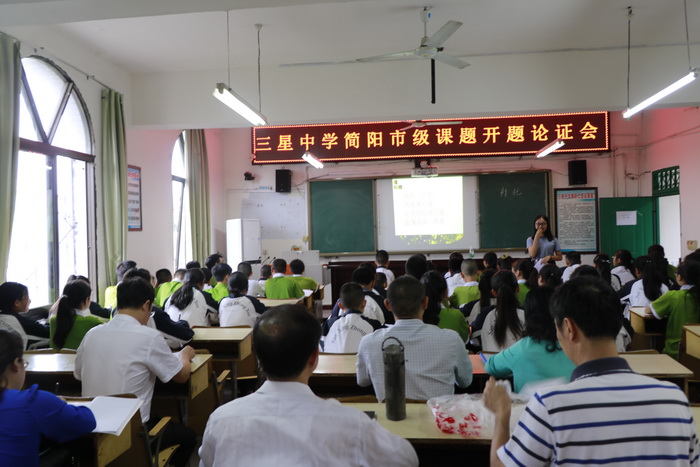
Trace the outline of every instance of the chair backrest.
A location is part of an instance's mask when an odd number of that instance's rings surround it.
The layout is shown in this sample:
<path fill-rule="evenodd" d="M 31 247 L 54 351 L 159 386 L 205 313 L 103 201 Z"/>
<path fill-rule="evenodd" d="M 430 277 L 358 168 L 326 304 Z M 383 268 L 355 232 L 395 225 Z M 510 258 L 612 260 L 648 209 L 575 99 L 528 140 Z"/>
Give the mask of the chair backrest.
<path fill-rule="evenodd" d="M 28 348 L 27 347 L 28 337 L 21 324 L 18 319 L 14 316 L 10 315 L 0 314 L 0 329 L 1 329 L 18 334 L 22 338 L 24 349 Z"/>

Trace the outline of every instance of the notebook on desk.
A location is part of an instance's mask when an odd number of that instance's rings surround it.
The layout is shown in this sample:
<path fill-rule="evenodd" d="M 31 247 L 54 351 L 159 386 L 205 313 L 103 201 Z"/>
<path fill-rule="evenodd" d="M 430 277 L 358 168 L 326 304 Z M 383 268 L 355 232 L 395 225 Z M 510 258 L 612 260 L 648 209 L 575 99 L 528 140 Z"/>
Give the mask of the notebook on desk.
<path fill-rule="evenodd" d="M 97 423 L 93 433 L 104 433 L 119 436 L 134 415 L 139 409 L 143 402 L 137 398 L 131 398 L 104 396 L 98 396 L 91 400 L 67 401 L 71 405 L 88 407 L 93 413 Z"/>

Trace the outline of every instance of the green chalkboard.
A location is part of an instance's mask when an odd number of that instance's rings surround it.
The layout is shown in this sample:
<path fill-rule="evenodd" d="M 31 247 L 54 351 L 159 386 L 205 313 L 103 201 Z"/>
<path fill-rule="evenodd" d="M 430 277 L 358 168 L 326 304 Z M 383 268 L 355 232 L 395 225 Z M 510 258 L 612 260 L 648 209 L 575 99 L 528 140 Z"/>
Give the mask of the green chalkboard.
<path fill-rule="evenodd" d="M 375 208 L 373 180 L 365 179 L 361 180 L 327 181 L 310 182 L 310 214 L 311 248 L 323 254 L 364 253 L 372 253 L 376 252 L 375 231 Z"/>
<path fill-rule="evenodd" d="M 534 218 L 539 214 L 549 214 L 548 206 L 549 182 L 548 172 L 523 172 L 504 174 L 487 174 L 479 175 L 479 212 L 480 248 L 485 249 L 526 248 L 526 239 L 533 234 Z"/>

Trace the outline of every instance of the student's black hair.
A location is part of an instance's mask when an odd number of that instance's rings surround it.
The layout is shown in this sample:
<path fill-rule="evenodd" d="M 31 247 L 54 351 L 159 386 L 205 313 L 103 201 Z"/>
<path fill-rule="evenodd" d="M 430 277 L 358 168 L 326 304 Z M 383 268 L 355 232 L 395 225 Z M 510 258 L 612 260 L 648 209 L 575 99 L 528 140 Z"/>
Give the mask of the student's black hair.
<path fill-rule="evenodd" d="M 372 262 L 366 261 L 368 262 L 361 262 L 358 267 L 362 268 L 366 268 L 371 270 L 374 274 L 376 272 L 377 266 Z"/>
<path fill-rule="evenodd" d="M 276 258 L 272 263 L 272 269 L 273 269 L 275 273 L 280 273 L 284 274 L 286 273 L 287 263 L 285 259 L 281 258 Z"/>
<path fill-rule="evenodd" d="M 392 282 L 387 290 L 387 300 L 391 307 L 391 310 L 396 317 L 404 319 L 414 317 L 421 311 L 422 303 L 425 297 L 425 289 L 417 279 L 410 275 L 406 275 L 398 278 Z"/>
<path fill-rule="evenodd" d="M 205 267 L 200 269 L 202 272 L 204 276 L 204 280 L 205 284 L 207 284 L 211 281 L 212 277 L 213 277 L 210 269 Z"/>
<path fill-rule="evenodd" d="M 260 275 L 261 279 L 266 279 L 270 278 L 272 274 L 271 270 L 271 266 L 268 264 L 261 266 L 261 270 Z"/>
<path fill-rule="evenodd" d="M 382 287 L 382 288 L 386 288 L 388 280 L 386 274 L 382 272 L 378 272 L 380 273 L 375 273 L 375 285 Z"/>
<path fill-rule="evenodd" d="M 555 290 L 554 288 L 547 286 L 542 286 L 531 291 L 527 295 L 524 301 L 525 327 L 523 337 L 529 337 L 536 342 L 541 343 L 546 343 L 545 348 L 548 353 L 554 352 L 560 348 L 557 341 L 556 330 L 549 307 L 550 302 Z"/>
<path fill-rule="evenodd" d="M 523 331 L 522 324 L 517 314 L 518 304 L 516 293 L 517 281 L 511 270 L 503 270 L 498 272 L 491 278 L 491 287 L 493 291 L 497 293 L 496 317 L 494 325 L 494 337 L 498 345 L 501 346 L 505 345 L 508 329 L 517 338 L 521 338 Z"/>
<path fill-rule="evenodd" d="M 447 290 L 447 284 L 443 275 L 435 271 L 427 271 L 420 280 L 425 289 L 425 294 L 428 298 L 428 304 L 423 315 L 423 323 L 437 325 L 439 321 L 439 315 L 441 310 L 441 306 Z"/>
<path fill-rule="evenodd" d="M 462 253 L 458 251 L 453 251 L 455 252 L 450 253 L 448 260 L 448 261 L 454 259 L 454 258 L 458 258 L 460 261 L 461 262 L 464 258 Z"/>
<path fill-rule="evenodd" d="M 605 283 L 602 279 L 588 276 L 571 279 L 556 290 L 552 298 L 550 309 L 557 327 L 561 328 L 564 318 L 568 318 L 572 320 L 585 336 L 592 339 L 605 338 L 614 340 L 618 334 L 623 323 L 623 316 L 619 297 L 610 284 Z"/>
<path fill-rule="evenodd" d="M 20 335 L 14 332 L 2 329 L 0 329 L 0 377 L 5 374 L 8 367 L 17 359 L 22 359 L 24 348 L 24 344 Z M 3 379 L 0 382 L 0 401 L 2 400 L 3 394 L 8 382 Z"/>
<path fill-rule="evenodd" d="M 149 281 L 139 276 L 135 276 L 134 278 L 126 279 L 117 286 L 117 310 L 129 308 L 133 308 L 137 309 L 142 307 L 148 301 L 153 302 L 155 295 L 154 290 Z"/>
<path fill-rule="evenodd" d="M 684 261 L 693 261 L 700 262 L 700 249 L 698 249 L 693 252 L 687 255 L 683 260 Z"/>
<path fill-rule="evenodd" d="M 76 280 L 79 280 L 85 282 L 89 285 L 90 285 L 90 281 L 86 276 L 80 275 L 76 275 L 72 274 L 71 276 L 70 274 L 66 280 L 66 283 Z"/>
<path fill-rule="evenodd" d="M 275 380 L 290 380 L 300 375 L 314 351 L 318 348 L 321 332 L 321 327 L 315 317 L 302 305 L 282 305 L 271 308 L 262 315 L 253 328 L 253 347 L 261 369 L 268 379 Z"/>
<path fill-rule="evenodd" d="M 700 262 L 691 259 L 687 259 L 678 266 L 677 273 L 685 283 L 687 285 L 694 286 L 687 290 L 687 296 L 691 296 L 694 301 L 694 306 L 696 314 L 700 319 Z"/>
<path fill-rule="evenodd" d="M 614 253 L 614 258 L 620 261 L 619 265 L 624 267 L 626 269 L 632 274 L 634 275 L 633 266 L 633 258 L 631 252 L 627 250 L 623 249 L 619 249 Z"/>
<path fill-rule="evenodd" d="M 663 278 L 659 269 L 659 265 L 649 256 L 638 256 L 634 261 L 635 275 L 637 271 L 641 274 L 641 278 L 643 286 L 644 294 L 651 303 L 662 295 L 661 289 L 663 282 Z"/>
<path fill-rule="evenodd" d="M 0 287 L 0 311 L 12 311 L 17 300 L 21 300 L 28 295 L 28 289 L 25 285 L 15 282 L 4 282 Z"/>
<path fill-rule="evenodd" d="M 508 254 L 502 256 L 497 259 L 497 270 L 504 270 L 511 271 L 513 262 L 512 257 L 511 258 Z"/>
<path fill-rule="evenodd" d="M 212 270 L 212 274 L 214 278 L 217 282 L 221 282 L 225 280 L 226 276 L 231 274 L 232 270 L 231 266 L 226 263 L 217 263 Z"/>
<path fill-rule="evenodd" d="M 303 273 L 305 269 L 305 265 L 302 260 L 298 259 L 293 259 L 289 264 L 292 274 L 301 274 Z"/>
<path fill-rule="evenodd" d="M 59 348 L 63 348 L 67 337 L 73 326 L 76 316 L 75 310 L 82 306 L 86 299 L 90 297 L 92 292 L 90 285 L 83 281 L 79 280 L 75 280 L 67 283 L 63 288 L 62 295 L 54 305 L 56 313 L 56 326 L 53 338 L 54 345 Z"/>
<path fill-rule="evenodd" d="M 345 310 L 354 309 L 359 309 L 360 306 L 365 298 L 363 290 L 360 284 L 353 282 L 349 282 L 342 286 L 339 293 L 340 300 Z"/>
<path fill-rule="evenodd" d="M 574 270 L 569 279 L 582 276 L 590 276 L 600 278 L 602 278 L 600 271 L 593 266 L 589 265 L 582 265 Z"/>
<path fill-rule="evenodd" d="M 377 250 L 376 254 L 375 255 L 375 260 L 378 265 L 383 266 L 389 261 L 389 255 L 387 251 L 385 250 Z"/>
<path fill-rule="evenodd" d="M 185 275 L 183 285 L 172 294 L 169 300 L 170 304 L 183 311 L 187 306 L 189 306 L 194 298 L 195 289 L 199 290 L 199 288 L 205 281 L 204 275 L 201 270 L 201 268 L 194 268 L 192 269 L 188 269 Z"/>
<path fill-rule="evenodd" d="M 172 274 L 169 269 L 165 268 L 164 268 L 157 270 L 155 274 L 157 284 L 161 284 L 172 281 Z"/>
<path fill-rule="evenodd" d="M 669 277 L 669 264 L 667 259 L 660 251 L 655 251 L 651 253 L 650 252 L 649 256 L 656 266 L 658 270 L 659 275 L 663 284 L 667 285 L 669 288 L 673 288 L 676 284 L 675 283 L 675 277 Z"/>
<path fill-rule="evenodd" d="M 489 268 L 482 272 L 480 276 L 479 281 L 478 287 L 480 294 L 479 305 L 480 309 L 491 305 L 491 301 L 492 295 L 491 290 L 491 281 L 497 270 Z"/>
<path fill-rule="evenodd" d="M 483 261 L 484 269 L 496 269 L 497 267 L 497 255 L 493 252 L 486 252 L 483 257 Z"/>
<path fill-rule="evenodd" d="M 580 252 L 574 251 L 568 251 L 570 252 L 566 252 L 565 257 L 569 264 L 573 265 L 574 264 L 581 264 L 581 256 Z"/>
<path fill-rule="evenodd" d="M 547 264 L 540 269 L 538 276 L 542 278 L 543 285 L 547 285 L 556 288 L 562 284 L 562 273 L 559 267 L 553 264 Z"/>
<path fill-rule="evenodd" d="M 137 263 L 131 260 L 125 260 L 117 264 L 116 269 L 117 280 L 122 281 L 125 273 L 129 270 L 136 267 Z"/>
<path fill-rule="evenodd" d="M 647 255 L 651 256 L 653 252 L 654 253 L 659 253 L 663 256 L 665 257 L 665 251 L 663 246 L 659 244 L 653 244 L 648 247 L 647 251 Z"/>
<path fill-rule="evenodd" d="M 606 254 L 602 253 L 595 256 L 593 262 L 595 266 L 599 271 L 602 279 L 607 283 L 611 283 L 612 276 L 611 271 L 611 262 L 610 257 Z"/>
<path fill-rule="evenodd" d="M 221 254 L 215 253 L 210 255 L 206 258 L 204 263 L 206 268 L 207 268 L 211 270 L 223 257 Z"/>
<path fill-rule="evenodd" d="M 405 270 L 406 274 L 413 277 L 418 281 L 428 270 L 428 264 L 427 260 L 425 256 L 420 254 L 416 254 L 409 257 L 405 264 Z"/>
<path fill-rule="evenodd" d="M 547 224 L 547 228 L 543 234 L 543 237 L 547 238 L 547 240 L 551 241 L 555 238 L 551 230 L 551 223 L 549 217 L 543 214 L 539 214 L 534 218 L 533 224 L 540 220 L 540 219 L 544 220 Z M 537 232 L 537 228 L 534 228 L 532 237 L 533 239 Z"/>
<path fill-rule="evenodd" d="M 151 278 L 151 274 L 147 269 L 143 268 L 135 268 L 137 267 L 129 269 L 124 275 L 123 278 L 124 281 L 136 278 L 141 278 L 150 284 Z"/>
<path fill-rule="evenodd" d="M 237 272 L 241 272 L 246 278 L 250 277 L 252 274 L 252 267 L 249 263 L 245 262 L 242 262 L 237 265 Z"/>
<path fill-rule="evenodd" d="M 459 270 L 466 276 L 476 276 L 478 272 L 478 265 L 474 259 L 464 259 L 461 263 Z"/>
<path fill-rule="evenodd" d="M 179 268 L 181 269 L 176 269 L 174 273 L 173 274 L 173 280 L 176 279 L 180 281 L 182 281 L 184 280 L 184 276 L 187 270 Z"/>
<path fill-rule="evenodd" d="M 236 271 L 229 276 L 227 287 L 230 295 L 235 298 L 243 296 L 247 293 L 249 285 L 248 281 L 248 277 L 243 273 L 239 271 Z"/>
<path fill-rule="evenodd" d="M 458 257 L 455 257 L 448 260 L 448 268 L 450 272 L 455 273 L 459 273 L 461 270 L 461 265 L 463 261 L 463 259 Z"/>
<path fill-rule="evenodd" d="M 352 282 L 360 284 L 364 286 L 369 285 L 374 279 L 376 274 L 372 269 L 365 267 L 357 267 L 352 273 L 351 278 Z"/>
<path fill-rule="evenodd" d="M 537 288 L 537 277 L 535 274 L 535 285 L 532 284 L 532 273 L 535 269 L 532 261 L 528 258 L 524 258 L 522 259 L 516 260 L 511 270 L 521 273 L 522 277 L 526 282 L 527 288 L 532 289 Z"/>
<path fill-rule="evenodd" d="M 185 266 L 185 269 L 189 270 L 190 269 L 200 269 L 201 267 L 201 265 L 199 261 L 193 261 L 195 260 L 188 262 L 187 262 Z"/>

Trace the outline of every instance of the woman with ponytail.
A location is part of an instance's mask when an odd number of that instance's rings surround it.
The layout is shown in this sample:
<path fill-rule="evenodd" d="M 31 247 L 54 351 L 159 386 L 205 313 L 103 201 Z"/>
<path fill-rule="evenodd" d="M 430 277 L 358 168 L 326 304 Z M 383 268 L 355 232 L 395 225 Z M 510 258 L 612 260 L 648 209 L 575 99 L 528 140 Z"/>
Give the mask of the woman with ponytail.
<path fill-rule="evenodd" d="M 481 338 L 483 352 L 499 352 L 509 347 L 522 338 L 525 318 L 524 311 L 519 306 L 516 295 L 518 288 L 517 280 L 510 270 L 495 273 L 491 281 L 492 294 L 497 298 L 496 307 L 485 317 L 482 328 Z"/>
<path fill-rule="evenodd" d="M 665 345 L 663 352 L 677 359 L 684 325 L 688 323 L 696 323 L 700 322 L 700 274 L 700 263 L 695 261 L 686 259 L 678 268 L 676 274 L 676 281 L 680 286 L 680 290 L 669 291 L 651 303 L 646 309 L 647 314 L 653 314 L 656 318 L 661 319 L 668 317 Z"/>
<path fill-rule="evenodd" d="M 103 324 L 104 320 L 90 314 L 91 288 L 87 283 L 81 280 L 68 281 L 63 290 L 63 294 L 52 306 L 50 314 L 50 346 L 57 350 L 64 348 L 77 349 L 86 333 L 94 327 Z"/>
<path fill-rule="evenodd" d="M 170 296 L 164 305 L 164 309 L 173 321 L 185 320 L 190 327 L 197 326 L 210 326 L 215 323 L 218 323 L 218 310 L 208 304 L 203 292 L 202 292 L 205 282 L 205 277 L 203 272 L 198 268 L 193 268 L 186 271 L 184 278 L 183 285 Z"/>
<path fill-rule="evenodd" d="M 610 284 L 616 292 L 621 289 L 622 284 L 619 276 L 611 274 L 611 264 L 610 257 L 606 254 L 600 254 L 595 256 L 594 260 L 593 260 L 595 268 L 599 271 L 602 278 L 605 282 Z"/>
<path fill-rule="evenodd" d="M 537 282 L 539 286 L 547 286 L 551 287 L 556 288 L 563 284 L 562 273 L 559 267 L 552 264 L 548 264 L 543 267 L 539 270 Z"/>
<path fill-rule="evenodd" d="M 636 279 L 633 273 L 634 268 L 633 263 L 633 258 L 631 252 L 623 249 L 618 249 L 613 256 L 613 264 L 614 268 L 611 270 L 611 274 L 616 275 L 619 279 L 622 286 Z"/>
<path fill-rule="evenodd" d="M 660 272 L 659 265 L 650 256 L 639 256 L 634 261 L 634 268 L 635 274 L 639 280 L 633 284 L 629 295 L 622 300 L 630 305 L 630 307 L 645 307 L 669 291 L 669 287 L 664 283 Z"/>
<path fill-rule="evenodd" d="M 220 326 L 224 327 L 237 326 L 248 326 L 253 327 L 260 316 L 267 309 L 257 298 L 247 295 L 249 282 L 247 276 L 238 271 L 233 273 L 229 276 L 228 285 L 229 297 L 222 299 L 219 305 L 220 321 Z"/>
<path fill-rule="evenodd" d="M 435 271 L 428 271 L 422 276 L 421 281 L 425 289 L 426 296 L 428 299 L 428 304 L 423 316 L 423 321 L 427 324 L 433 324 L 444 329 L 451 329 L 457 332 L 465 343 L 469 340 L 470 331 L 464 316 L 459 310 L 448 307 L 447 289 L 447 283 L 443 275 Z"/>

